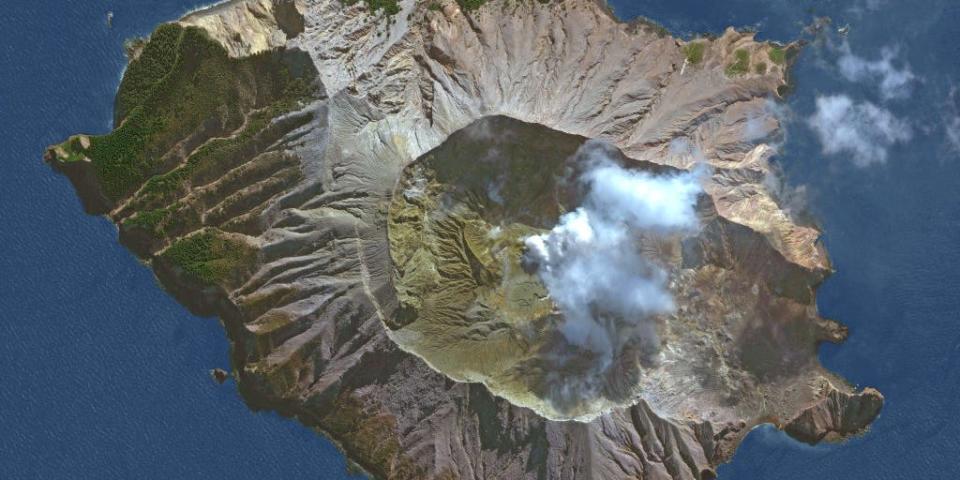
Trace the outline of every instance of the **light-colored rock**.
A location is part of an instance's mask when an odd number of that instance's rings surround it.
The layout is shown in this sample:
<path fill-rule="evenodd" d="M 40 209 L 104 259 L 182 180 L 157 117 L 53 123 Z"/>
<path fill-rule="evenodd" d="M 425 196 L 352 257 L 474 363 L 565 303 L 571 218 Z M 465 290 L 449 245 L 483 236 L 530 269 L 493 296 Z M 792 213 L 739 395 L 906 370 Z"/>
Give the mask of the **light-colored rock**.
<path fill-rule="evenodd" d="M 227 1 L 196 11 L 179 20 L 182 25 L 204 28 L 215 39 L 225 47 L 230 55 L 236 57 L 251 55 L 274 48 L 284 46 L 287 41 L 287 36 L 280 28 L 274 15 L 274 0 L 256 0 L 239 3 Z"/>

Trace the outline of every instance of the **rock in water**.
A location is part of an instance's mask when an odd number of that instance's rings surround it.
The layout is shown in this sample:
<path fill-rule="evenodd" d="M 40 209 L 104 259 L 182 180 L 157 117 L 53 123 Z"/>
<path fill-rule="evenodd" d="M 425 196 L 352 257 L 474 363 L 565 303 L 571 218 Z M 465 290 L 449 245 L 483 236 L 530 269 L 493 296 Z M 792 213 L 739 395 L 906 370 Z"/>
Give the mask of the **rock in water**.
<path fill-rule="evenodd" d="M 220 384 L 223 384 L 229 377 L 229 373 L 221 368 L 215 368 L 210 370 L 211 377 Z"/>
<path fill-rule="evenodd" d="M 817 362 L 819 341 L 843 342 L 847 329 L 816 314 L 815 289 L 832 270 L 815 226 L 796 220 L 779 197 L 777 174 L 769 162 L 780 125 L 770 106 L 787 87 L 787 66 L 799 47 L 768 44 L 731 28 L 715 39 L 676 40 L 651 22 L 620 22 L 593 0 L 530 2 L 342 3 L 338 0 L 247 0 L 226 2 L 162 26 L 135 50 L 117 95 L 114 132 L 101 136 L 76 136 L 50 148 L 44 158 L 72 180 L 88 212 L 107 215 L 120 226 L 120 241 L 151 264 L 165 288 L 196 313 L 221 316 L 231 341 L 240 390 L 251 407 L 274 409 L 327 432 L 367 471 L 385 478 L 710 478 L 755 424 L 771 423 L 804 442 L 839 439 L 863 431 L 882 407 L 883 396 L 871 388 L 859 392 Z M 567 319 L 524 258 L 522 239 L 549 230 L 584 199 L 576 153 L 597 149 L 622 169 L 659 177 L 701 170 L 701 192 L 694 207 L 697 229 L 670 233 L 636 230 L 630 242 L 659 276 L 672 306 L 644 316 L 644 330 L 622 328 L 637 319 L 603 318 L 616 343 L 602 361 L 558 331 Z"/>

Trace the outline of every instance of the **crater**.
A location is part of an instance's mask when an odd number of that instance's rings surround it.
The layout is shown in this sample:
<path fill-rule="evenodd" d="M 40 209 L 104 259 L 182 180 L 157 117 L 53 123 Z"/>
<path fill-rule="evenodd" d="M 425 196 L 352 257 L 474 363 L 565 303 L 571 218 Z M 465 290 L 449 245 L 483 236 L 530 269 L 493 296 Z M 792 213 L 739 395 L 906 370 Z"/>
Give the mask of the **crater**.
<path fill-rule="evenodd" d="M 460 382 L 482 382 L 496 394 L 555 419 L 589 419 L 608 409 L 637 401 L 643 367 L 657 363 L 657 334 L 648 328 L 663 320 L 651 317 L 642 322 L 605 318 L 603 335 L 614 339 L 611 349 L 600 349 L 573 340 L 563 331 L 567 320 L 525 253 L 524 239 L 550 231 L 564 214 L 578 207 L 587 191 L 579 179 L 597 152 L 619 165 L 666 176 L 674 170 L 665 167 L 626 159 L 618 150 L 575 135 L 505 117 L 486 117 L 451 135 L 444 143 L 405 167 L 394 191 L 388 217 L 388 234 L 399 308 L 388 324 L 393 339 L 403 348 L 420 356 L 436 369 Z M 636 231 L 636 246 L 660 266 L 680 265 L 680 240 Z"/>
<path fill-rule="evenodd" d="M 645 401 L 663 414 L 711 417 L 706 405 L 724 405 L 735 410 L 765 409 L 754 388 L 759 383 L 789 385 L 807 368 L 816 367 L 816 343 L 824 324 L 808 300 L 819 277 L 795 268 L 754 232 L 719 217 L 710 198 L 701 192 L 692 203 L 695 227 L 686 229 L 638 228 L 626 218 L 612 220 L 629 238 L 609 248 L 635 251 L 639 261 L 623 252 L 606 252 L 606 261 L 625 261 L 627 273 L 584 269 L 584 276 L 565 276 L 548 288 L 525 242 L 531 237 L 547 235 L 568 214 L 592 199 L 590 190 L 617 187 L 584 181 L 599 158 L 621 170 L 653 179 L 674 179 L 691 172 L 628 158 L 610 145 L 506 117 L 486 117 L 451 135 L 445 142 L 405 167 L 396 185 L 388 214 L 389 248 L 394 267 L 393 284 L 400 305 L 387 324 L 392 340 L 455 381 L 483 383 L 495 394 L 550 419 L 588 421 L 608 410 Z M 633 296 L 651 295 L 650 288 L 663 290 L 664 306 L 652 310 L 613 308 Z M 589 322 L 583 323 L 559 295 L 584 296 Z M 607 296 L 591 297 L 591 288 L 612 283 Z M 649 278 L 637 287 L 632 278 Z"/>
<path fill-rule="evenodd" d="M 390 252 L 396 269 L 394 279 L 400 306 L 391 326 L 393 338 L 404 348 L 418 354 L 438 370 L 461 382 L 484 382 L 491 390 L 522 405 L 535 406 L 545 397 L 524 370 L 550 340 L 557 314 L 543 283 L 523 263 L 523 238 L 548 230 L 575 201 L 576 192 L 562 180 L 567 161 L 587 139 L 504 117 L 491 117 L 480 120 L 450 136 L 446 141 L 405 168 L 395 189 L 388 217 Z"/>

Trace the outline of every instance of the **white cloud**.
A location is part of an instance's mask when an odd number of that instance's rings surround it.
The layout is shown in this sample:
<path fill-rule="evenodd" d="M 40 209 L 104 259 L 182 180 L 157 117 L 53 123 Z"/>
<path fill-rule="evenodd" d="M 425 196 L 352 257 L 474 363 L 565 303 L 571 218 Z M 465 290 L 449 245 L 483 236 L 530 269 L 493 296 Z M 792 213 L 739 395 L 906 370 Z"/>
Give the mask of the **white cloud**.
<path fill-rule="evenodd" d="M 852 82 L 876 82 L 883 100 L 906 98 L 911 94 L 912 83 L 917 79 L 907 65 L 897 69 L 894 62 L 898 52 L 892 48 L 884 48 L 879 59 L 871 61 L 853 54 L 848 43 L 844 42 L 840 47 L 841 55 L 837 62 L 840 73 L 848 80 Z"/>
<path fill-rule="evenodd" d="M 656 176 L 646 172 L 626 169 L 614 163 L 602 149 L 588 143 L 581 151 L 590 165 L 580 179 L 586 189 L 585 201 L 579 208 L 563 215 L 551 232 L 526 238 L 526 259 L 534 265 L 553 299 L 564 315 L 561 331 L 568 342 L 601 354 L 608 362 L 617 348 L 617 333 L 624 324 L 636 326 L 651 315 L 672 311 L 675 304 L 665 285 L 667 273 L 640 254 L 638 232 L 665 234 L 693 230 L 699 225 L 694 206 L 701 189 L 699 172 Z"/>
<path fill-rule="evenodd" d="M 862 167 L 875 163 L 885 162 L 888 154 L 888 148 L 898 143 L 909 141 L 912 137 L 912 132 L 908 123 L 896 117 L 889 111 L 868 102 L 856 103 L 846 95 L 819 96 L 816 100 L 817 112 L 806 120 L 808 124 L 818 136 L 825 154 L 848 154 L 855 164 Z"/>

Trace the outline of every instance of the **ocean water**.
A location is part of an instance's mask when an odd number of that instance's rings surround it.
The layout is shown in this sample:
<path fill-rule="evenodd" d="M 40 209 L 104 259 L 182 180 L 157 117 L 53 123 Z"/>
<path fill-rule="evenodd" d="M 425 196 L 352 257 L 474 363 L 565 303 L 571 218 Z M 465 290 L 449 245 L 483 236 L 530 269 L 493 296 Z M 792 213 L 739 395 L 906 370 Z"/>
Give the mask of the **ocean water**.
<path fill-rule="evenodd" d="M 208 377 L 210 367 L 229 368 L 228 345 L 217 321 L 192 317 L 157 286 L 150 272 L 116 242 L 116 230 L 105 219 L 85 216 L 68 181 L 40 162 L 43 147 L 76 132 L 99 133 L 110 129 L 112 99 L 124 65 L 121 42 L 201 4 L 201 0 L 7 1 L 0 17 L 0 187 L 0 461 L 0 478 L 346 478 L 345 461 L 332 444 L 299 424 L 269 412 L 250 412 L 231 382 L 219 386 Z M 822 363 L 859 385 L 879 388 L 888 399 L 882 415 L 866 435 L 838 445 L 805 446 L 768 427 L 751 432 L 731 463 L 720 468 L 720 479 L 882 479 L 956 478 L 960 453 L 960 422 L 955 421 L 960 385 L 960 154 L 946 133 L 960 109 L 951 92 L 960 77 L 960 7 L 947 0 L 762 1 L 758 0 L 645 2 L 613 0 L 614 9 L 621 17 L 650 16 L 677 33 L 719 32 L 728 25 L 757 28 L 761 37 L 789 41 L 817 14 L 852 25 L 847 40 L 852 53 L 871 61 L 881 57 L 883 48 L 892 49 L 896 69 L 908 65 L 913 76 L 908 97 L 885 99 L 875 80 L 847 81 L 836 68 L 837 48 L 810 46 L 793 70 L 797 89 L 786 101 L 787 138 L 777 159 L 792 185 L 805 187 L 807 208 L 819 219 L 837 272 L 819 290 L 820 311 L 852 328 L 846 344 L 821 348 Z M 899 120 L 911 139 L 888 147 L 886 162 L 858 167 L 847 154 L 826 154 L 805 120 L 815 112 L 817 96 L 844 95 L 860 105 L 867 101 Z M 113 29 L 105 26 L 105 11 L 115 11 Z"/>

